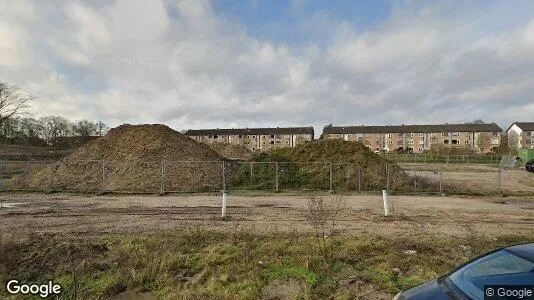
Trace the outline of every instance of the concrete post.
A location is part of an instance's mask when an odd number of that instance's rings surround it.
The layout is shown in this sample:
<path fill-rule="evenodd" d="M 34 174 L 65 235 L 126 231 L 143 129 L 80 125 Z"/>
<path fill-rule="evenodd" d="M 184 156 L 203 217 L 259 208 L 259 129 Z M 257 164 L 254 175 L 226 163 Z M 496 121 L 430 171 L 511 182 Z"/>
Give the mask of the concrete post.
<path fill-rule="evenodd" d="M 228 193 L 224 192 L 222 194 L 222 208 L 221 215 L 223 219 L 226 217 L 227 198 L 227 194 Z"/>
<path fill-rule="evenodd" d="M 226 165 L 226 161 L 223 161 L 222 164 L 222 187 L 223 193 L 226 193 L 226 179 L 225 181 L 226 177 L 225 173 Z M 225 197 L 224 194 L 223 196 Z"/>
<path fill-rule="evenodd" d="M 387 190 L 382 190 L 383 198 L 384 210 L 385 216 L 389 216 L 389 209 L 388 194 Z"/>

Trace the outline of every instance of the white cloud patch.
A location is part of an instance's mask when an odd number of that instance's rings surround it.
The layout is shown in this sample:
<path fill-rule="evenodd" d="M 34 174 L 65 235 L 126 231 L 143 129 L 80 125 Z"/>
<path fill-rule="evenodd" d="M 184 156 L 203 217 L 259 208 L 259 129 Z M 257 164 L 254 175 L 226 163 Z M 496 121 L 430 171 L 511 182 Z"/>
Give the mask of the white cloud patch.
<path fill-rule="evenodd" d="M 232 22 L 218 15 L 209 1 L 163 1 L 117 0 L 112 2 L 68 1 L 51 4 L 44 1 L 1 1 L 4 8 L 0 13 L 0 79 L 17 84 L 39 97 L 31 110 L 37 115 L 60 114 L 73 119 L 85 118 L 102 119 L 113 125 L 123 123 L 164 122 L 178 129 L 209 127 L 311 125 L 319 127 L 332 122 L 336 124 L 381 124 L 462 122 L 479 118 L 500 123 L 504 127 L 514 120 L 532 120 L 532 104 L 534 69 L 534 16 L 499 25 L 498 6 L 486 12 L 482 8 L 442 3 L 421 8 L 397 6 L 390 19 L 374 29 L 365 31 L 341 20 L 333 20 L 331 15 L 314 14 L 314 24 L 329 24 L 323 28 L 311 28 L 307 33 L 331 38 L 297 48 L 274 41 L 255 38 L 248 34 L 245 25 Z M 295 1 L 292 7 L 302 7 L 307 1 Z M 527 11 L 533 6 L 526 1 L 522 11 Z M 502 30 L 484 31 L 488 26 Z M 303 20 L 299 30 L 309 21 Z"/>

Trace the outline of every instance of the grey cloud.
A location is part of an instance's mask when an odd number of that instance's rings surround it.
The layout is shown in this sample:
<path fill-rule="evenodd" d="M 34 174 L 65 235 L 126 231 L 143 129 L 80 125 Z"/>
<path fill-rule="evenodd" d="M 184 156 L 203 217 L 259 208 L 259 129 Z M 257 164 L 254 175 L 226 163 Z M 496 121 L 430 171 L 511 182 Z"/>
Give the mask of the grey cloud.
<path fill-rule="evenodd" d="M 305 47 L 296 47 L 250 36 L 242 26 L 216 15 L 209 1 L 118 1 L 111 2 L 60 2 L 55 6 L 42 2 L 21 2 L 15 15 L 0 22 L 0 30 L 16 28 L 15 32 L 26 37 L 9 49 L 0 47 L 0 54 L 11 58 L 10 65 L 0 59 L 0 78 L 20 85 L 40 97 L 33 110 L 37 114 L 63 114 L 67 117 L 103 119 L 113 125 L 121 123 L 164 122 L 178 129 L 208 127 L 314 125 L 316 129 L 328 123 L 345 124 L 384 124 L 462 122 L 478 118 L 498 122 L 503 126 L 519 118 L 527 120 L 533 115 L 531 78 L 534 74 L 534 12 L 511 24 L 502 24 L 498 33 L 483 30 L 488 23 L 495 27 L 499 6 L 486 11 L 471 5 L 454 5 L 444 2 L 415 9 L 410 6 L 398 6 L 388 21 L 372 31 L 362 32 L 345 22 L 336 22 L 329 14 L 315 14 L 317 24 L 327 24 L 324 32 L 312 27 L 307 35 L 330 36 L 328 40 L 308 39 Z M 18 53 L 23 53 L 27 59 L 23 60 Z"/>

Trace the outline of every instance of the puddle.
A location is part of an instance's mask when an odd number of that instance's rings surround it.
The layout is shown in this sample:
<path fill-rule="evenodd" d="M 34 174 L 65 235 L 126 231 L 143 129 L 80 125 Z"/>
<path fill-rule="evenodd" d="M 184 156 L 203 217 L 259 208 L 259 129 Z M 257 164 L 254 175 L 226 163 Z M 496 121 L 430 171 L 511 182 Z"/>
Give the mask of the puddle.
<path fill-rule="evenodd" d="M 521 201 L 504 201 L 501 203 L 509 205 L 528 205 L 532 204 L 532 203 Z"/>
<path fill-rule="evenodd" d="M 9 202 L 0 202 L 0 208 L 12 208 L 17 206 L 20 205 L 27 204 L 25 203 Z"/>

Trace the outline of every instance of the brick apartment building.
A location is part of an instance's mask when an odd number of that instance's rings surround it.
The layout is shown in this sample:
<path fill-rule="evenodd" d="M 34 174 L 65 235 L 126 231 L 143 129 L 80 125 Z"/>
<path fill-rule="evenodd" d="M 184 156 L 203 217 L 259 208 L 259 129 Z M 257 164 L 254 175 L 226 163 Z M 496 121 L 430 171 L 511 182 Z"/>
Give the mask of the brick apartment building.
<path fill-rule="evenodd" d="M 258 150 L 265 150 L 286 147 L 293 147 L 305 141 L 310 141 L 314 139 L 314 131 L 313 127 L 292 127 L 278 128 L 255 128 L 233 129 L 211 129 L 189 130 L 184 133 L 198 142 L 208 143 L 222 142 L 232 144 L 236 144 L 245 146 L 253 151 Z"/>
<path fill-rule="evenodd" d="M 428 125 L 407 125 L 385 126 L 348 126 L 340 127 L 329 125 L 324 127 L 323 134 L 323 138 L 341 138 L 348 141 L 361 141 L 373 151 L 387 151 L 408 150 L 417 153 L 430 149 L 432 145 L 441 145 L 445 147 L 456 148 L 462 147 L 475 152 L 484 153 L 496 151 L 500 144 L 502 129 L 494 123 L 489 124 L 450 124 Z M 479 145 L 483 145 L 483 149 L 479 149 Z"/>
<path fill-rule="evenodd" d="M 534 122 L 514 122 L 507 130 L 508 141 L 510 146 L 512 146 L 512 143 L 517 143 L 517 149 L 534 149 Z M 512 138 L 515 133 L 516 137 Z"/>

